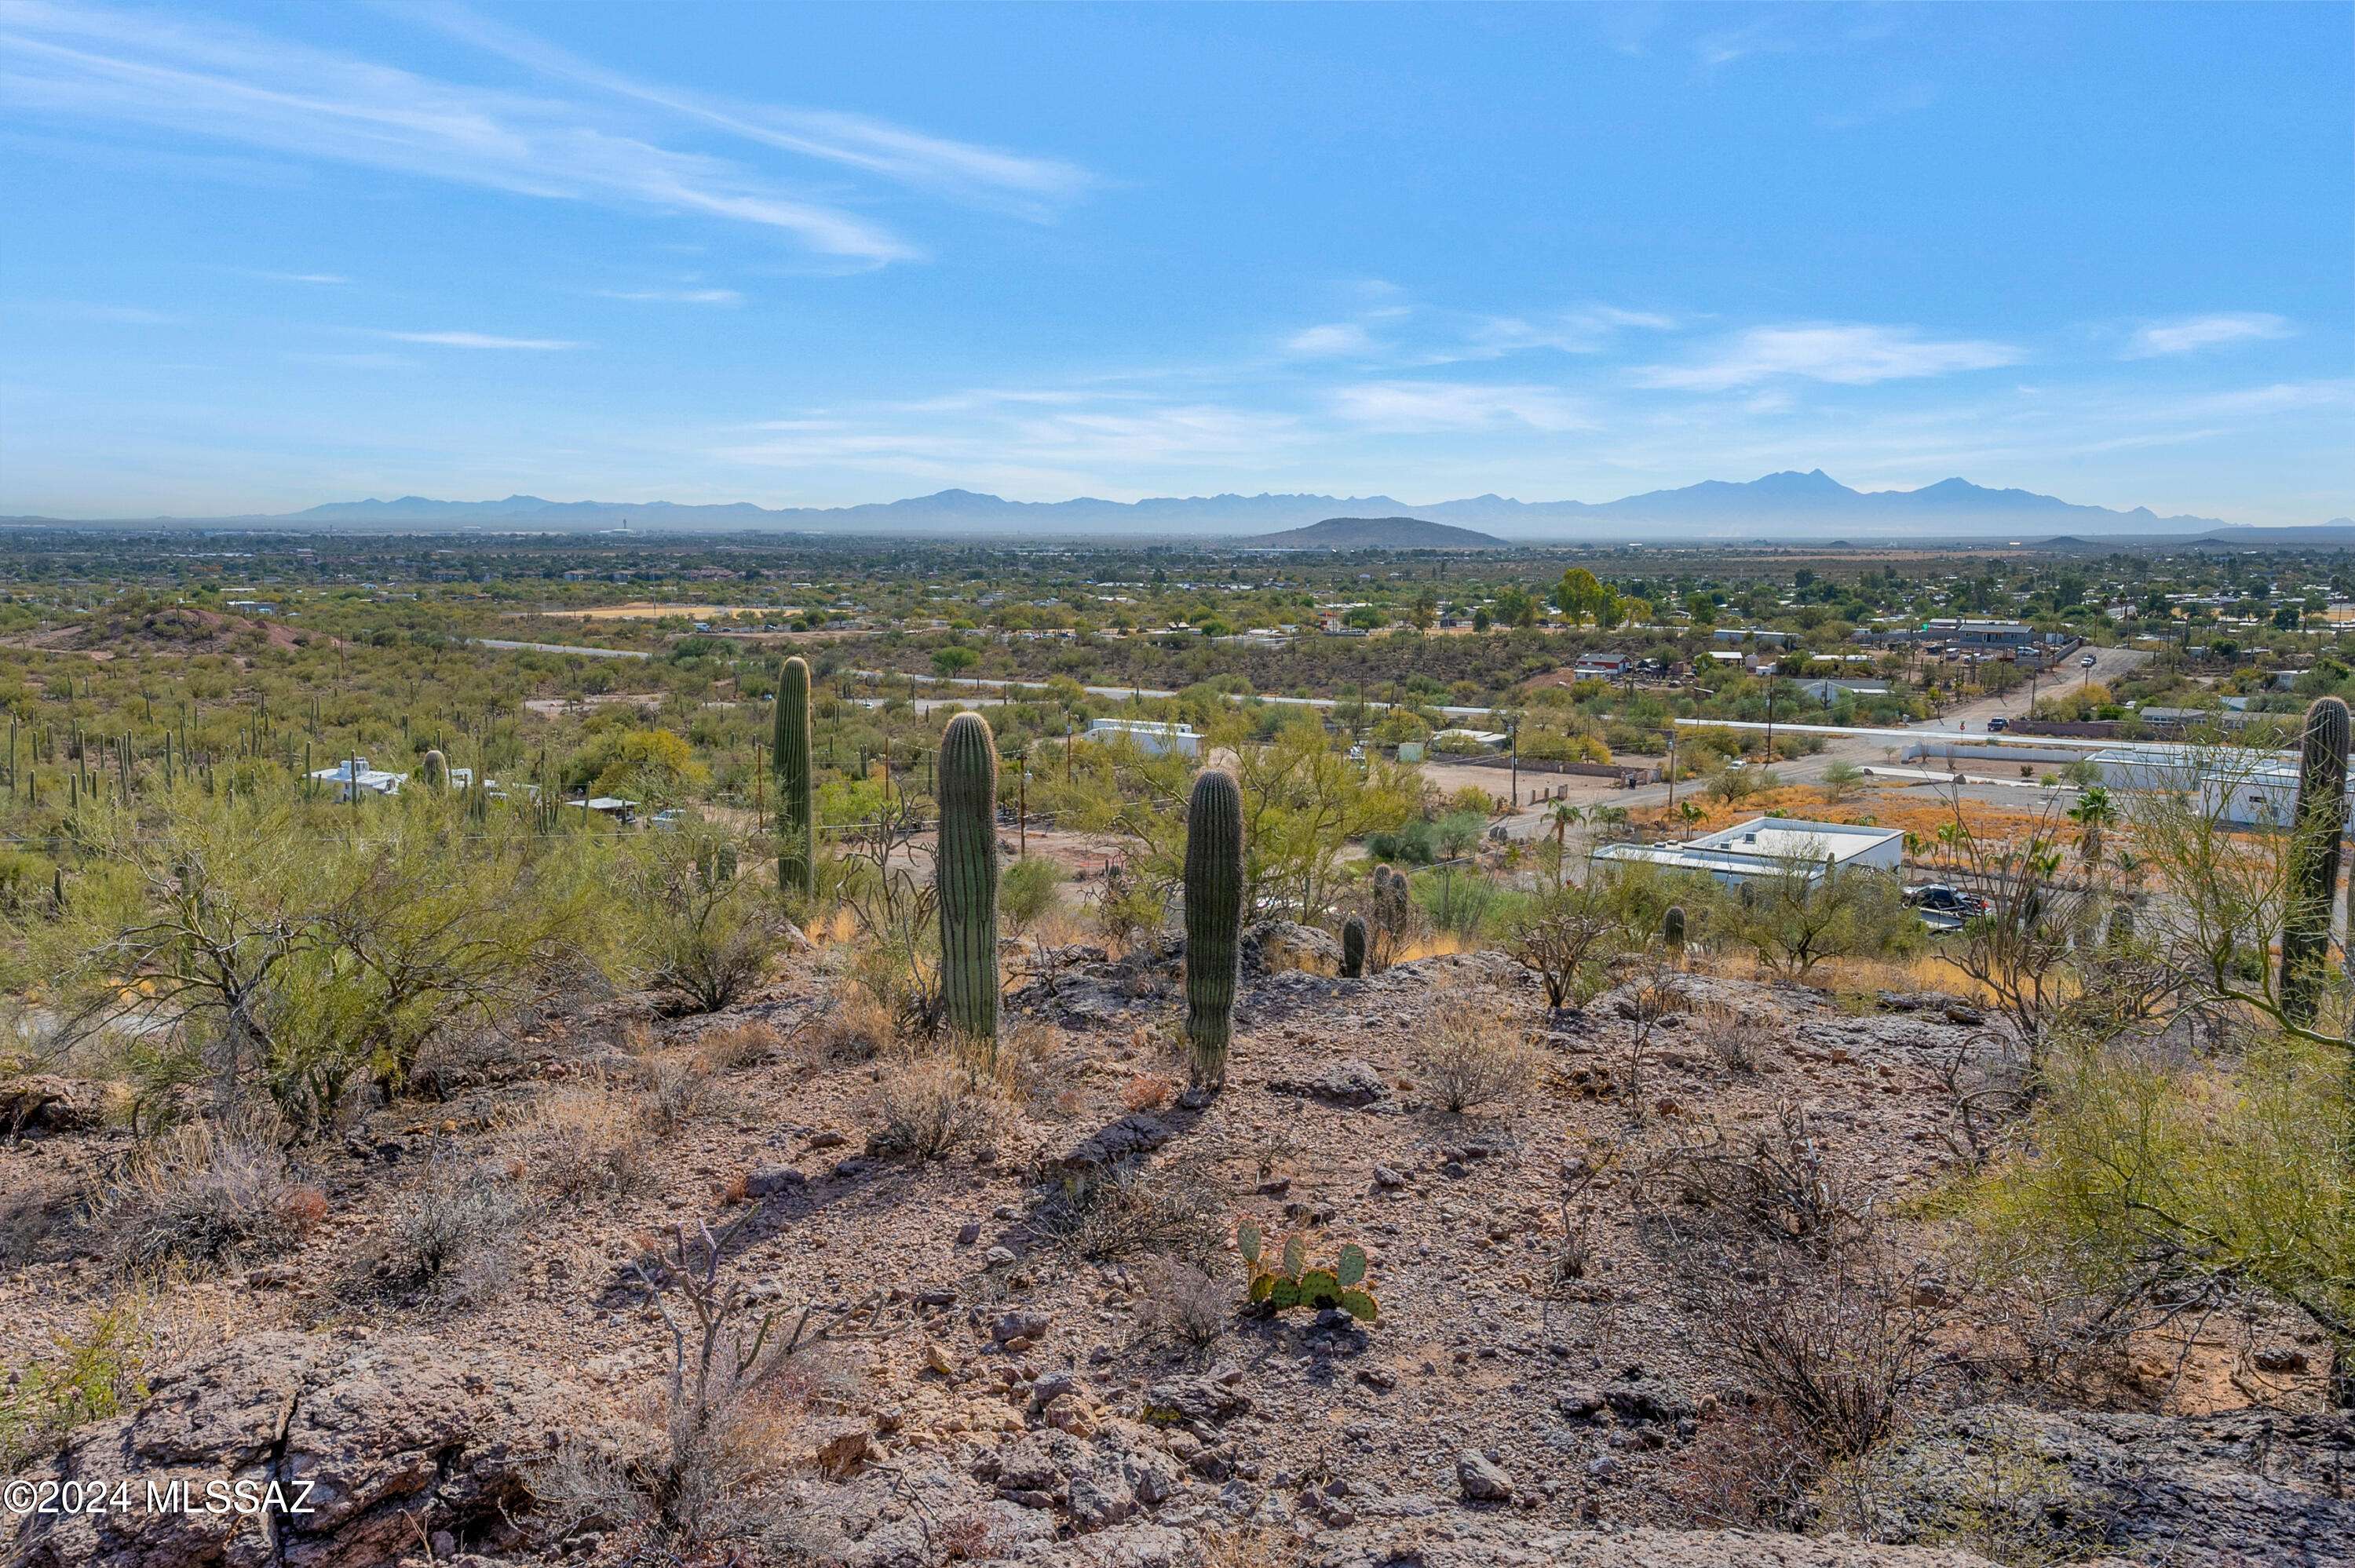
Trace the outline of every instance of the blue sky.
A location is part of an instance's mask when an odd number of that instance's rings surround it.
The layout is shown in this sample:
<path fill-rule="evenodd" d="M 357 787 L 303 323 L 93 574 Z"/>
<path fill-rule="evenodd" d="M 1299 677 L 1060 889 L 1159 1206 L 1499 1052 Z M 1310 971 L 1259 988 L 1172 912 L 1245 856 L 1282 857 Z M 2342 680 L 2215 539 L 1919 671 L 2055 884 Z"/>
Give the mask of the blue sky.
<path fill-rule="evenodd" d="M 1027 499 L 1274 491 L 1601 500 L 1658 486 L 1817 466 L 1859 487 L 1913 486 L 1954 474 L 2107 504 L 2289 523 L 2355 513 L 2355 9 L 2343 5 L 1239 7 L 270 5 L 124 8 L 0 0 L 0 512 L 82 516 L 273 511 L 373 494 L 846 503 L 964 486 Z"/>

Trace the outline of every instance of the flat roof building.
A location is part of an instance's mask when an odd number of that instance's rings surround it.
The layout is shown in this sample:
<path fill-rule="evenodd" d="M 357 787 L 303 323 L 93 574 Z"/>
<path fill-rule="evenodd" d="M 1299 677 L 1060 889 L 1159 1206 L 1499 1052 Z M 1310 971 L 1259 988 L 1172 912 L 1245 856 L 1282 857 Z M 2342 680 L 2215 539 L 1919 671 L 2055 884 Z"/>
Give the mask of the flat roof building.
<path fill-rule="evenodd" d="M 1092 719 L 1081 738 L 1095 741 L 1124 737 L 1149 754 L 1159 755 L 1172 752 L 1190 758 L 1199 755 L 1201 736 L 1188 724 L 1100 717 Z"/>
<path fill-rule="evenodd" d="M 1902 831 L 1788 818 L 1762 817 L 1682 843 L 1605 844 L 1595 851 L 1596 861 L 1652 863 L 1668 869 L 1704 873 L 1735 887 L 1748 880 L 1800 874 L 1812 883 L 1825 875 L 1859 868 L 1895 872 L 1902 866 L 1904 837 Z"/>

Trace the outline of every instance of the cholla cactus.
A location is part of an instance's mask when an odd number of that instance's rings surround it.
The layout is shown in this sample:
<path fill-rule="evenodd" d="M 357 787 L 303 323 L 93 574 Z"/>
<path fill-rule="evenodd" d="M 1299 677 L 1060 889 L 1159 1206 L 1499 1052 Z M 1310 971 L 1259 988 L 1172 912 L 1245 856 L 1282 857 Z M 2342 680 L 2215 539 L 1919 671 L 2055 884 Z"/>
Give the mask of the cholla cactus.
<path fill-rule="evenodd" d="M 1209 768 L 1197 778 L 1188 804 L 1184 879 L 1186 1033 L 1192 1051 L 1194 1082 L 1200 1086 L 1216 1087 L 1224 1084 L 1240 969 L 1240 938 L 1244 894 L 1242 811 L 1239 785 L 1230 773 Z"/>
<path fill-rule="evenodd" d="M 997 896 L 1001 865 L 996 827 L 997 758 L 992 729 L 980 715 L 966 711 L 951 719 L 943 733 L 938 761 L 939 828 L 936 871 L 942 954 L 941 997 L 950 1027 L 971 1039 L 995 1041 L 997 1031 L 999 992 Z"/>
<path fill-rule="evenodd" d="M 1341 933 L 1340 979 L 1359 979 L 1365 975 L 1369 936 L 1367 923 L 1362 916 L 1353 913 L 1344 919 Z"/>

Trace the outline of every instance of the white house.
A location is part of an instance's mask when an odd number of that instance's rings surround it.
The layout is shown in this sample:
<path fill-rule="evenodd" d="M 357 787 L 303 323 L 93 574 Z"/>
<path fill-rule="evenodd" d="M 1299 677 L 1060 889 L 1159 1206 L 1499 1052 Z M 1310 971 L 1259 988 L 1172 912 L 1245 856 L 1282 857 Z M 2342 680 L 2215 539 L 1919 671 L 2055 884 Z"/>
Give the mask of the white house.
<path fill-rule="evenodd" d="M 1099 741 L 1123 736 L 1148 754 L 1158 755 L 1173 752 L 1189 758 L 1199 755 L 1200 735 L 1188 724 L 1100 717 L 1092 719 L 1088 730 L 1079 738 Z"/>
<path fill-rule="evenodd" d="M 1508 733 L 1457 727 L 1440 731 L 1432 736 L 1431 747 L 1441 752 L 1462 755 L 1499 750 L 1507 747 L 1512 738 Z"/>
<path fill-rule="evenodd" d="M 387 796 L 396 795 L 409 775 L 372 768 L 367 757 L 354 757 L 325 769 L 314 770 L 309 776 L 314 781 L 332 787 L 332 799 L 341 801 L 351 800 L 359 793 Z"/>
<path fill-rule="evenodd" d="M 1683 843 L 1602 845 L 1593 853 L 1597 861 L 1653 863 L 1667 869 L 1707 873 L 1731 887 L 1749 880 L 1798 874 L 1812 882 L 1826 874 L 1858 870 L 1898 871 L 1902 862 L 1904 836 L 1902 831 L 1796 819 L 1762 817 Z"/>
<path fill-rule="evenodd" d="M 1635 661 L 1632 655 L 1622 652 L 1591 652 L 1580 655 L 1573 665 L 1573 674 L 1577 676 L 1617 679 L 1625 676 L 1633 669 Z"/>

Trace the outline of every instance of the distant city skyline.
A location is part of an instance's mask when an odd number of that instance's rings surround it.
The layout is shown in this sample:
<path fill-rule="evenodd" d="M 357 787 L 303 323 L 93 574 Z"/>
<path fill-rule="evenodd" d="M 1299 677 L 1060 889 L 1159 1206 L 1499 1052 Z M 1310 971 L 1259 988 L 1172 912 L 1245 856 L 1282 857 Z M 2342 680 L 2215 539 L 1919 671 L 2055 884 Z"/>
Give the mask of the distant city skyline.
<path fill-rule="evenodd" d="M 1956 475 L 2101 506 L 2284 524 L 2355 512 L 2355 6 L 1206 6 L 105 5 L 0 0 L 0 193 L 13 217 L 0 257 L 0 513 L 87 517 L 274 514 L 374 495 L 850 506 L 959 487 L 1027 501 L 1283 493 L 1600 502 L 1654 489 L 1821 467 L 1859 490 L 1911 489 Z"/>

